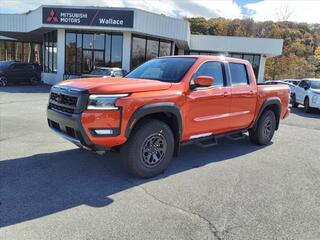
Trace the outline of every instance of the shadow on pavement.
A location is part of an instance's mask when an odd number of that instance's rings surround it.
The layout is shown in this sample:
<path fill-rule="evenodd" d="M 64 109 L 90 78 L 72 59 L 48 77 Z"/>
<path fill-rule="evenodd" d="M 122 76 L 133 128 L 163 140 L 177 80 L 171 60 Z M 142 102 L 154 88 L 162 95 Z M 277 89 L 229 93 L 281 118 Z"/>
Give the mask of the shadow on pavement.
<path fill-rule="evenodd" d="M 320 111 L 317 109 L 312 110 L 312 112 L 310 113 L 305 113 L 303 108 L 297 107 L 299 108 L 293 108 L 292 106 L 291 110 L 291 114 L 295 114 L 299 116 L 309 118 L 320 119 Z"/>
<path fill-rule="evenodd" d="M 226 139 L 221 139 L 221 144 L 215 147 L 204 149 L 193 146 L 183 147 L 179 158 L 174 158 L 172 164 L 166 172 L 158 177 L 146 180 L 140 179 L 134 179 L 125 172 L 120 163 L 119 155 L 115 153 L 109 153 L 103 156 L 78 149 L 69 150 L 53 153 L 39 154 L 27 157 L 0 161 L 0 227 L 7 226 L 38 218 L 69 209 L 84 204 L 93 207 L 105 207 L 114 201 L 108 196 L 147 182 L 172 176 L 194 168 L 221 161 L 231 160 L 230 159 L 257 151 L 263 147 L 251 144 L 247 138 L 237 141 L 233 141 Z"/>
<path fill-rule="evenodd" d="M 42 84 L 40 85 L 35 86 L 27 85 L 9 86 L 4 87 L 0 88 L 0 94 L 1 92 L 8 93 L 49 93 L 50 89 L 51 89 L 51 85 Z"/>

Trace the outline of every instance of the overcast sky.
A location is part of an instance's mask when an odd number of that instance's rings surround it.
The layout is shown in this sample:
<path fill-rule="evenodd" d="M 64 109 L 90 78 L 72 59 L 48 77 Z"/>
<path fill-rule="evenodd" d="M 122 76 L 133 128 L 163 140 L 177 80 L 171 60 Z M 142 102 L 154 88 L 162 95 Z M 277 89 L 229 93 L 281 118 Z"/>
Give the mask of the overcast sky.
<path fill-rule="evenodd" d="M 189 17 L 202 16 L 208 18 L 214 17 L 239 18 L 250 17 L 257 21 L 271 20 L 278 21 L 284 18 L 291 21 L 314 23 L 320 23 L 320 0 L 1 0 L 0 13 L 19 13 L 34 9 L 41 5 L 62 5 L 85 6 L 100 6 L 123 7 L 133 7 L 143 9 L 151 12 L 160 13 L 170 16 L 177 17 Z"/>

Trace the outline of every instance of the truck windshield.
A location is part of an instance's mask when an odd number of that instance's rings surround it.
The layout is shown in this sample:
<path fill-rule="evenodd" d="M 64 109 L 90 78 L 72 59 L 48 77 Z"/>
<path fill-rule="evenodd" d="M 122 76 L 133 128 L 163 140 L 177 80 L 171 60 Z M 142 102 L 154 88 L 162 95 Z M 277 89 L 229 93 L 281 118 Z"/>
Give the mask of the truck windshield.
<path fill-rule="evenodd" d="M 135 69 L 126 76 L 126 78 L 133 78 L 144 79 L 157 80 L 167 82 L 179 82 L 190 68 L 196 60 L 198 58 L 182 57 L 171 57 L 169 58 L 161 58 L 150 60 Z"/>

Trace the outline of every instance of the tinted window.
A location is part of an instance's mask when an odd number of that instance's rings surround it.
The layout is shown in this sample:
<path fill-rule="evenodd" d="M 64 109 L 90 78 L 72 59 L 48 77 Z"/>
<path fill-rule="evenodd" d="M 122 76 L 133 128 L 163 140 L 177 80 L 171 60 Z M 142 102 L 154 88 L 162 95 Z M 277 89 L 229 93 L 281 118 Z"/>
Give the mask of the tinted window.
<path fill-rule="evenodd" d="M 248 76 L 246 68 L 247 67 L 243 64 L 233 63 L 229 63 L 231 75 L 232 83 L 232 85 L 248 85 L 249 83 Z"/>
<path fill-rule="evenodd" d="M 306 82 L 304 79 L 303 82 L 302 80 L 299 84 L 299 87 L 303 88 Z"/>
<path fill-rule="evenodd" d="M 223 86 L 224 84 L 224 77 L 223 73 L 222 64 L 219 62 L 207 62 L 201 65 L 201 66 L 196 73 L 193 79 L 194 79 L 198 76 L 209 76 L 214 78 L 214 85 L 217 86 Z"/>
<path fill-rule="evenodd" d="M 12 66 L 12 70 L 16 71 L 23 70 L 25 66 L 24 64 L 15 64 Z"/>
<path fill-rule="evenodd" d="M 35 70 L 35 66 L 33 65 L 32 65 L 28 64 L 30 65 L 25 65 L 25 69 L 28 70 Z"/>
<path fill-rule="evenodd" d="M 196 58 L 182 58 L 176 57 L 178 58 L 164 58 L 154 59 L 147 62 L 143 64 L 128 74 L 126 77 L 131 78 L 146 79 L 163 81 L 168 82 L 179 82 L 190 68 L 196 60 Z"/>
<path fill-rule="evenodd" d="M 310 81 L 311 85 L 311 88 L 316 89 L 320 89 L 320 81 Z"/>

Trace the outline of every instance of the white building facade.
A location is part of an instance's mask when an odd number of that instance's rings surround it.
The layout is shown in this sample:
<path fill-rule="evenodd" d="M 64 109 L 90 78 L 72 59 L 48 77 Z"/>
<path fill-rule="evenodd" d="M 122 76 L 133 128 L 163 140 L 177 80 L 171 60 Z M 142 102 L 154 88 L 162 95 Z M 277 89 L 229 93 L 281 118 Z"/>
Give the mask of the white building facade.
<path fill-rule="evenodd" d="M 200 55 L 223 55 L 250 60 L 259 82 L 263 81 L 265 61 L 269 57 L 277 56 L 282 53 L 283 39 L 268 39 L 233 37 L 201 35 L 191 35 L 190 30 L 190 24 L 185 20 L 173 18 L 144 11 L 139 9 L 125 8 L 110 8 L 55 6 L 41 6 L 36 9 L 23 14 L 0 14 L 0 60 L 13 60 L 37 63 L 43 68 L 42 79 L 45 83 L 54 84 L 66 78 L 75 77 L 90 71 L 95 67 L 104 66 L 119 67 L 129 71 L 147 60 L 161 56 L 184 54 Z"/>

